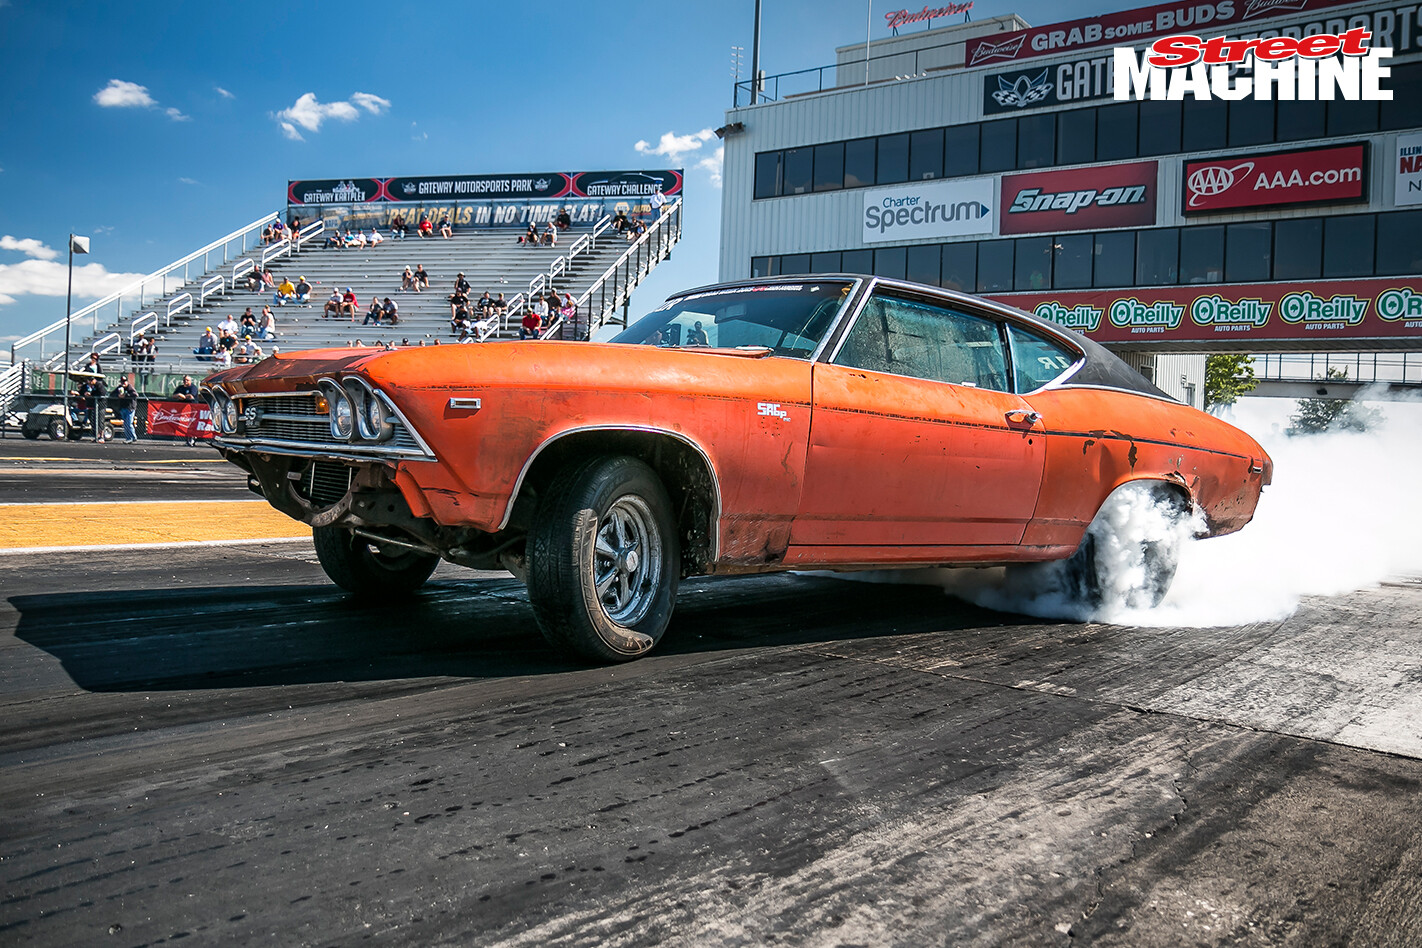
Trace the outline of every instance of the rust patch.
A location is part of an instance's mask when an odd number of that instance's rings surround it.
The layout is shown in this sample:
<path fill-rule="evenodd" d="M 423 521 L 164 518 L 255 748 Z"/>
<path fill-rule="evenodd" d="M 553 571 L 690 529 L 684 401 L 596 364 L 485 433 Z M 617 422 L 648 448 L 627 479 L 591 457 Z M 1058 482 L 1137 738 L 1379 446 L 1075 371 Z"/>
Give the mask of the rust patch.
<path fill-rule="evenodd" d="M 1132 441 L 1128 454 L 1128 462 L 1133 472 L 1137 463 L 1138 451 L 1136 444 Z"/>

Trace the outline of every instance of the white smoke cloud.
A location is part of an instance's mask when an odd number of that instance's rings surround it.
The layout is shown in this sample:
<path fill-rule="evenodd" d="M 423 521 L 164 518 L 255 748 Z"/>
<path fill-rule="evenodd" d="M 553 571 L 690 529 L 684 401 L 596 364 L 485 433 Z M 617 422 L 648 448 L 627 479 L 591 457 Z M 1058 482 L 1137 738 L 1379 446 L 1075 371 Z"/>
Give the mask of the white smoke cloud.
<path fill-rule="evenodd" d="M 294 140 L 305 141 L 297 127 L 313 133 L 319 132 L 322 124 L 329 119 L 345 122 L 356 121 L 362 110 L 373 115 L 378 115 L 390 108 L 390 101 L 379 96 L 361 92 L 354 93 L 349 101 L 320 103 L 314 93 L 309 92 L 300 96 L 292 106 L 273 114 L 286 138 Z"/>
<path fill-rule="evenodd" d="M 707 128 L 700 131 L 685 135 L 677 135 L 672 132 L 667 132 L 662 135 L 657 146 L 653 146 L 645 140 L 639 140 L 633 146 L 638 153 L 665 157 L 672 161 L 679 161 L 682 155 L 699 150 L 704 143 L 715 137 L 714 130 Z"/>

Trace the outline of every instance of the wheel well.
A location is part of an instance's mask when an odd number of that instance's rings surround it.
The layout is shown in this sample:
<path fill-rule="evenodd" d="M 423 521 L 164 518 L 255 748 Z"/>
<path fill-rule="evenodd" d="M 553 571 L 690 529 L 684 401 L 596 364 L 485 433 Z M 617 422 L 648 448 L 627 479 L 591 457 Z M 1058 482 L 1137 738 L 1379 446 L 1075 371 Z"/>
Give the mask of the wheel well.
<path fill-rule="evenodd" d="M 559 470 L 585 457 L 623 455 L 639 458 L 657 473 L 666 489 L 677 517 L 682 550 L 682 571 L 685 576 L 704 573 L 712 561 L 716 519 L 719 515 L 717 485 L 714 472 L 705 456 L 689 443 L 667 433 L 651 431 L 604 429 L 578 432 L 559 437 L 542 449 L 528 469 L 513 504 L 509 528 L 524 529 L 531 523 L 541 497 Z"/>

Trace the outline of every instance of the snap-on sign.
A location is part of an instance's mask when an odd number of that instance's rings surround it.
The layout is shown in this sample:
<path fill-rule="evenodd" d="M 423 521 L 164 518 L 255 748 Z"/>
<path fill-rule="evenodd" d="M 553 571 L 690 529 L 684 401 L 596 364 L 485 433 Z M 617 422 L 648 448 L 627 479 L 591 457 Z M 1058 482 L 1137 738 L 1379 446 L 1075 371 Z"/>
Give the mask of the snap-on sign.
<path fill-rule="evenodd" d="M 1158 162 L 1143 162 L 1003 176 L 1002 183 L 1000 233 L 1005 235 L 1150 225 L 1156 222 Z"/>

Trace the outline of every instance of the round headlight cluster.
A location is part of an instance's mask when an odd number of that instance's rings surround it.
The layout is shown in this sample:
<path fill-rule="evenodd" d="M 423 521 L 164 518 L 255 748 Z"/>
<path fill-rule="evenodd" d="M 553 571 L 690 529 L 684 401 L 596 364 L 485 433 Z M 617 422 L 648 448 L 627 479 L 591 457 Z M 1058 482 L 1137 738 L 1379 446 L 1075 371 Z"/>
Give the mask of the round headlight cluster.
<path fill-rule="evenodd" d="M 348 378 L 340 382 L 329 379 L 322 380 L 318 385 L 329 406 L 328 411 L 332 436 L 338 440 L 382 442 L 394 437 L 393 413 L 383 397 L 362 379 Z"/>
<path fill-rule="evenodd" d="M 208 389 L 203 393 L 209 403 L 215 425 L 221 434 L 236 434 L 239 413 L 236 403 L 225 391 L 219 388 Z"/>

